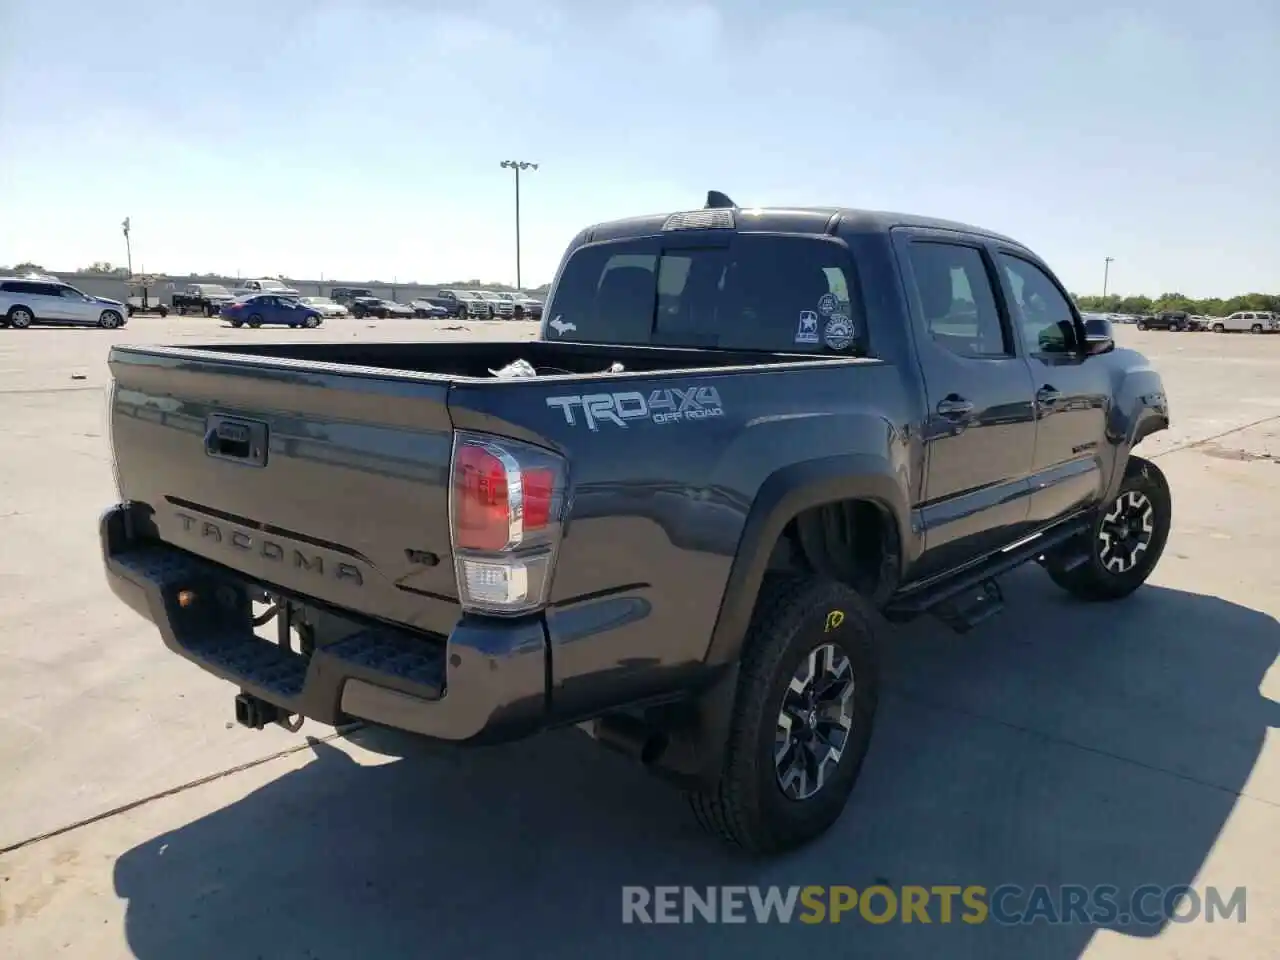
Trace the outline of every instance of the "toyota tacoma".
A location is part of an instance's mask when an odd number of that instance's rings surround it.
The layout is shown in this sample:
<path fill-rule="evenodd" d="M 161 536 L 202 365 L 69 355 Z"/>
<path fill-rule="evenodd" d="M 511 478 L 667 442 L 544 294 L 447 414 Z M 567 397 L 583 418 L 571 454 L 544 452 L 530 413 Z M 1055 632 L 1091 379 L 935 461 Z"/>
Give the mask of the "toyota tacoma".
<path fill-rule="evenodd" d="M 101 550 L 114 594 L 156 625 L 166 647 L 233 686 L 236 718 L 249 727 L 366 721 L 461 745 L 506 741 L 573 724 L 688 791 L 695 817 L 714 834 L 756 853 L 777 853 L 818 837 L 841 815 L 869 748 L 879 692 L 878 651 L 893 623 L 928 613 L 961 633 L 1001 609 L 1000 575 L 1031 561 L 1079 599 L 1114 602 L 1141 587 L 1160 558 L 1171 524 L 1171 493 L 1161 470 L 1133 450 L 1170 421 L 1162 380 L 1140 353 L 1117 347 L 1106 319 L 1082 320 L 1061 282 L 1027 246 L 982 228 L 928 218 L 840 208 L 741 208 L 714 190 L 702 209 L 595 224 L 570 242 L 551 289 L 535 342 L 269 343 L 111 348 L 110 425 L 118 501 L 100 519 Z"/>

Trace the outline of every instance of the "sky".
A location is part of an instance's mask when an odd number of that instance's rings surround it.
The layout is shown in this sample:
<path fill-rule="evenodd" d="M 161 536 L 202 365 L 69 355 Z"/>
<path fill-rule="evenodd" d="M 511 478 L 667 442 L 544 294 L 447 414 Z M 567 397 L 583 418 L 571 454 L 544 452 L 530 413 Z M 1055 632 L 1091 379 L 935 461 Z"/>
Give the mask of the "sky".
<path fill-rule="evenodd" d="M 549 281 L 575 232 L 602 219 L 701 207 L 709 188 L 726 192 L 741 206 L 832 205 L 917 213 L 974 223 L 1014 236 L 1044 257 L 1074 293 L 1100 293 L 1108 255 L 1111 293 L 1205 297 L 1280 291 L 1280 5 L 1273 0 L 1034 3 L 993 0 L 791 1 L 377 0 L 0 0 L 0 265 L 30 260 L 57 271 L 127 259 L 120 221 L 129 216 L 135 271 L 411 282 L 515 281 L 515 185 L 504 158 L 539 163 L 521 177 L 522 280 L 527 288 Z"/>

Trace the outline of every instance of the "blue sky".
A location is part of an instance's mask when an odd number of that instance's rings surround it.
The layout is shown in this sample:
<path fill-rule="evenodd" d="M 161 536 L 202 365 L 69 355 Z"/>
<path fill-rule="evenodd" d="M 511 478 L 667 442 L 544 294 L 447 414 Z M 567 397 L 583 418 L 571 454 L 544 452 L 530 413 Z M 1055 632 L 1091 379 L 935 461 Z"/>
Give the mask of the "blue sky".
<path fill-rule="evenodd" d="M 0 0 L 0 264 L 29 258 L 54 270 L 125 259 L 119 221 L 132 217 L 135 269 L 422 281 L 514 279 L 513 185 L 504 157 L 541 163 L 522 183 L 524 284 L 549 280 L 565 244 L 580 227 L 605 218 L 701 206 L 707 188 L 722 189 L 743 205 L 835 203 L 969 220 L 1013 235 L 1046 257 L 1073 291 L 1101 292 L 1104 256 L 1112 256 L 1112 292 L 1208 296 L 1280 289 L 1280 6 L 1273 0 L 1167 0 L 1145 4 L 908 0 L 880 3 L 648 2 L 389 0 Z"/>

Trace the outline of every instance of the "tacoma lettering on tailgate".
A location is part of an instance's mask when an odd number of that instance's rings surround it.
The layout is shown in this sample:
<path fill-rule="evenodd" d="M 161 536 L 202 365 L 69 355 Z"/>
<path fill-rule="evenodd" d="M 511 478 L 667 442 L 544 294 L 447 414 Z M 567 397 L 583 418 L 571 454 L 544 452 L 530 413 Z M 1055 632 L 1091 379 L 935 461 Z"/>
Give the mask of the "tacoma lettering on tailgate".
<path fill-rule="evenodd" d="M 220 524 L 185 513 L 176 511 L 175 515 L 182 525 L 183 531 L 205 542 L 219 545 L 226 550 L 235 550 L 318 577 L 327 577 L 359 586 L 363 586 L 363 575 L 357 566 L 325 557 L 321 554 L 304 550 L 259 536 L 254 535 L 242 529 Z"/>

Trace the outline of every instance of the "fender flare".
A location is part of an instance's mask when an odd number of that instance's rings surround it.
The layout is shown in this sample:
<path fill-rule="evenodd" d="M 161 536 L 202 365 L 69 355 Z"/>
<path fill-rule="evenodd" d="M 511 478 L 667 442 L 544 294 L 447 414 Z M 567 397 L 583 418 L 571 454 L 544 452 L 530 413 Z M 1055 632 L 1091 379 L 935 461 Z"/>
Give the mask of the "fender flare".
<path fill-rule="evenodd" d="M 737 661 L 773 548 L 788 523 L 806 509 L 841 500 L 858 499 L 875 503 L 885 514 L 897 539 L 896 576 L 901 574 L 904 548 L 910 529 L 905 487 L 887 458 L 866 454 L 851 454 L 804 461 L 784 467 L 770 475 L 760 487 L 744 525 L 705 659 L 707 666 L 719 666 Z"/>
<path fill-rule="evenodd" d="M 1117 495 L 1130 459 L 1135 449 L 1142 440 L 1155 433 L 1168 429 L 1170 425 L 1169 410 L 1166 396 L 1162 391 L 1140 395 L 1129 419 L 1129 429 L 1115 459 L 1109 484 L 1103 502 L 1108 503 Z"/>

